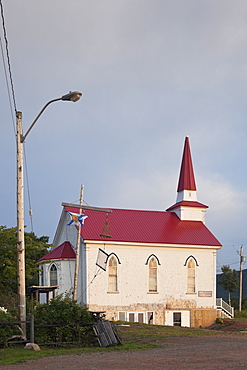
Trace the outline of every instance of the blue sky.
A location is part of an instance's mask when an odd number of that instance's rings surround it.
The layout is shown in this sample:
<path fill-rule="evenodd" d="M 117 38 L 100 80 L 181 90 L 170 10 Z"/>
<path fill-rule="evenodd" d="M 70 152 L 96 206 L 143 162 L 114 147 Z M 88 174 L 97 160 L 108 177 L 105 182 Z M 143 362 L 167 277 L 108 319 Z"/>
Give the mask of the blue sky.
<path fill-rule="evenodd" d="M 209 206 L 206 224 L 224 246 L 218 254 L 217 272 L 223 264 L 230 264 L 232 268 L 239 268 L 239 257 L 237 253 L 242 243 L 247 252 L 246 222 L 247 186 L 246 164 L 247 150 L 247 4 L 245 0 L 172 0 L 85 0 L 22 1 L 3 1 L 17 109 L 23 112 L 23 128 L 27 129 L 46 102 L 74 90 L 83 91 L 83 98 L 78 103 L 57 102 L 48 107 L 29 135 L 25 144 L 34 230 L 38 236 L 49 235 L 51 243 L 60 215 L 62 202 L 73 202 L 79 199 L 81 183 L 85 185 L 84 199 L 89 205 L 107 207 L 164 210 L 175 202 L 177 184 L 185 135 L 189 135 L 199 200 Z M 2 59 L 0 65 L 0 108 L 1 130 L 0 162 L 1 180 L 1 212 L 0 225 L 16 226 L 16 155 L 14 127 L 9 104 Z M 31 230 L 26 193 L 26 230 Z M 1 27 L 0 35 L 3 43 L 3 32 Z"/>

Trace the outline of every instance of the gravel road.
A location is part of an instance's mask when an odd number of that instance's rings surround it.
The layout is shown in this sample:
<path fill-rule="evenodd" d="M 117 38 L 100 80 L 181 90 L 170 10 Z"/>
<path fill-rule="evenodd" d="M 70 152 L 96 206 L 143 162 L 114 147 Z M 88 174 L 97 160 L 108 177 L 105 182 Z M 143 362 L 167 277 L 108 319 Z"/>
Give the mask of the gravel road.
<path fill-rule="evenodd" d="M 0 366 L 0 370 L 30 370 L 63 369 L 102 370 L 107 369 L 111 370 L 136 369 L 150 369 L 154 370 L 163 369 L 185 369 L 189 370 L 196 369 L 230 369 L 247 368 L 247 333 L 235 335 L 222 335 L 218 336 L 168 337 L 166 342 L 161 348 L 139 351 L 118 351 L 90 353 L 85 353 L 78 355 L 66 355 L 51 357 L 47 357 L 36 360 L 29 360 L 20 364 Z"/>

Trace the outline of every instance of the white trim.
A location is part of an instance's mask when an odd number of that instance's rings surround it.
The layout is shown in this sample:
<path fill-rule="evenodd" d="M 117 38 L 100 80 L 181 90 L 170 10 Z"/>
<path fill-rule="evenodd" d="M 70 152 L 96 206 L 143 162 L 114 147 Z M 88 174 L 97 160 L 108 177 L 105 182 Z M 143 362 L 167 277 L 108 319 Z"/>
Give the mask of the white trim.
<path fill-rule="evenodd" d="M 157 247 L 176 248 L 181 248 L 200 249 L 221 249 L 223 245 L 218 246 L 208 245 L 203 245 L 175 244 L 170 244 L 150 243 L 144 243 L 124 242 L 104 241 L 103 241 L 83 240 L 84 244 L 109 245 L 127 246 L 146 247 Z"/>

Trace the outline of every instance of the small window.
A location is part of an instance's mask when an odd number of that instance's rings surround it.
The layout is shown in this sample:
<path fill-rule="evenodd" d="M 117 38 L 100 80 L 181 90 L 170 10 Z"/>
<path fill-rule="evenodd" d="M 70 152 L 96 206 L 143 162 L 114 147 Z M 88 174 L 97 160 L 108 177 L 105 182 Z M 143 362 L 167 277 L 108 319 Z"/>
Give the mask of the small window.
<path fill-rule="evenodd" d="M 157 292 L 157 262 L 155 258 L 153 256 L 150 260 L 149 265 L 149 292 Z"/>
<path fill-rule="evenodd" d="M 138 323 L 144 323 L 144 314 L 142 313 L 138 313 Z"/>
<path fill-rule="evenodd" d="M 126 321 L 125 314 L 125 312 L 120 312 L 118 313 L 119 317 L 119 321 Z"/>
<path fill-rule="evenodd" d="M 108 291 L 111 292 L 117 292 L 117 261 L 115 257 L 113 255 L 110 259 L 108 269 Z"/>
<path fill-rule="evenodd" d="M 129 320 L 127 321 L 131 322 L 135 322 L 135 314 L 133 313 L 129 313 Z"/>
<path fill-rule="evenodd" d="M 55 264 L 52 264 L 52 265 L 50 269 L 50 286 L 54 286 L 57 285 L 57 268 Z"/>
<path fill-rule="evenodd" d="M 173 312 L 173 325 L 176 326 L 181 326 L 181 312 Z"/>
<path fill-rule="evenodd" d="M 187 292 L 190 293 L 195 293 L 195 262 L 193 258 L 190 258 L 188 262 L 187 268 L 188 272 L 187 281 Z"/>

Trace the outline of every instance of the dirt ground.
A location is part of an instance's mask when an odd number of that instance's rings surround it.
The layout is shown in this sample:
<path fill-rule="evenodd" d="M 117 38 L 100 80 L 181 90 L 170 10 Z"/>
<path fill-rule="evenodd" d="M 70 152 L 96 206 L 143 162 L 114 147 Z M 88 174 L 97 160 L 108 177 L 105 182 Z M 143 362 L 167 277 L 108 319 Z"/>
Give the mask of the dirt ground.
<path fill-rule="evenodd" d="M 51 357 L 46 357 L 36 360 L 29 360 L 20 364 L 0 366 L 0 370 L 34 370 L 59 369 L 106 370 L 150 369 L 154 370 L 165 369 L 173 370 L 178 369 L 185 369 L 189 370 L 200 369 L 230 369 L 247 368 L 247 322 L 231 321 L 230 325 L 223 328 L 219 331 L 224 331 L 224 334 L 209 336 L 172 336 L 167 338 L 162 347 L 149 350 L 137 351 L 118 351 L 87 353 L 57 356 Z"/>
<path fill-rule="evenodd" d="M 28 360 L 21 364 L 0 366 L 0 369 L 7 370 L 34 370 L 57 369 L 69 369 L 102 370 L 106 369 L 110 370 L 137 369 L 167 369 L 171 370 L 176 369 L 230 369 L 247 368 L 247 333 L 237 335 L 233 334 L 227 334 L 218 336 L 168 337 L 164 346 L 155 349 L 139 351 L 114 351 L 108 352 L 86 353 L 78 355 L 66 355 L 51 357 L 47 357 L 36 360 Z"/>

